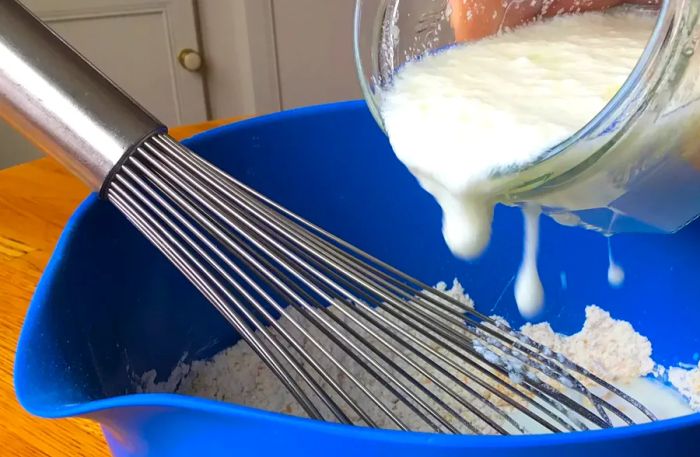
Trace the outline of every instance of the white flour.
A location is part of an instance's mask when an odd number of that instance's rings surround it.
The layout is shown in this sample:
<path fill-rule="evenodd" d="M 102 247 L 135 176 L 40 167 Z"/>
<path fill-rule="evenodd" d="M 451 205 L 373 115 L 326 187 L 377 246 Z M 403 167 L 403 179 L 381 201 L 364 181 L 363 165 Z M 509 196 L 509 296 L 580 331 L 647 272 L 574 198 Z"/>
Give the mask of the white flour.
<path fill-rule="evenodd" d="M 680 401 L 677 395 L 657 382 L 646 381 L 641 378 L 653 372 L 655 365 L 651 357 L 651 345 L 648 339 L 636 333 L 629 323 L 612 319 L 610 314 L 595 306 L 587 308 L 585 323 L 581 332 L 568 337 L 554 333 L 548 324 L 528 325 L 523 328 L 524 333 L 534 339 L 559 351 L 606 380 L 619 386 L 649 405 L 660 418 L 674 417 L 691 413 L 690 409 Z M 282 384 L 245 342 L 241 341 L 206 361 L 196 361 L 191 364 L 180 363 L 165 382 L 157 383 L 155 370 L 146 373 L 140 378 L 139 392 L 172 392 L 229 402 L 292 415 L 305 416 L 302 409 Z M 425 424 L 400 402 L 391 401 L 394 397 L 377 381 L 339 350 L 334 354 L 360 379 L 362 384 L 391 406 L 391 411 L 413 429 L 426 429 Z M 362 399 L 361 408 L 372 412 L 374 417 L 384 417 L 366 397 L 360 395 L 356 386 L 325 359 L 319 356 L 319 351 L 298 334 L 288 323 L 282 320 L 282 325 L 304 343 L 304 347 L 318 360 L 322 360 L 324 371 L 334 378 L 351 396 Z M 681 392 L 688 397 L 700 398 L 700 370 L 686 375 L 679 372 L 674 376 Z M 436 287 L 471 308 L 474 304 L 456 279 L 449 290 L 444 282 Z M 468 410 L 455 401 L 449 404 L 466 418 L 475 418 Z M 383 419 L 377 425 L 384 428 L 396 428 L 388 419 Z M 314 337 L 324 342 L 325 337 L 317 331 L 310 329 Z M 493 433 L 484 423 L 478 430 L 482 433 Z M 333 344 L 327 344 L 332 352 L 338 347 Z M 291 310 L 292 317 L 297 318 L 299 312 Z M 700 402 L 692 405 L 700 410 Z M 358 417 L 350 415 L 353 421 L 358 421 Z M 487 411 L 489 417 L 495 418 L 492 412 Z"/>
<path fill-rule="evenodd" d="M 652 356 L 652 346 L 647 338 L 637 333 L 628 322 L 613 319 L 609 313 L 596 306 L 589 306 L 586 310 L 586 320 L 580 332 L 570 336 L 554 333 L 549 323 L 533 325 L 527 324 L 520 330 L 526 335 L 557 352 L 561 353 L 580 365 L 610 382 L 626 384 L 638 378 L 651 374 L 655 366 Z"/>
<path fill-rule="evenodd" d="M 689 370 L 679 367 L 674 367 L 668 370 L 668 376 L 669 380 L 675 388 L 689 400 L 691 407 L 696 410 L 700 410 L 700 363 L 697 368 Z"/>
<path fill-rule="evenodd" d="M 230 402 L 298 416 L 307 417 L 303 409 L 268 367 L 260 359 L 247 343 L 242 341 L 232 347 L 221 352 L 208 361 L 195 362 L 190 365 L 181 363 L 165 383 L 155 383 L 156 373 L 152 370 L 141 377 L 140 392 L 173 392 Z M 430 430 L 422 419 L 396 398 L 365 369 L 347 356 L 336 344 L 331 343 L 325 335 L 310 325 L 307 331 L 339 360 L 359 381 L 385 404 L 390 405 L 391 411 L 413 430 Z M 333 379 L 353 398 L 359 398 L 361 409 L 368 412 L 370 416 L 377 419 L 377 427 L 396 430 L 396 425 L 373 403 L 363 395 L 357 385 L 321 354 L 317 347 L 301 336 L 287 320 L 280 319 L 281 326 L 294 335 L 296 340 L 304 342 L 304 349 L 316 360 L 321 361 L 323 370 Z M 472 300 L 465 294 L 461 285 L 456 279 L 449 290 L 444 282 L 435 287 L 469 307 L 474 307 Z M 479 424 L 480 433 L 493 433 L 489 426 L 481 422 L 464 406 L 452 400 L 449 405 L 468 421 Z M 415 370 L 406 369 L 416 378 L 428 386 L 431 382 Z M 422 367 L 445 383 L 447 379 L 424 363 Z M 350 412 L 348 416 L 353 423 L 361 423 L 360 415 Z M 289 313 L 294 320 L 303 321 L 298 311 L 292 308 Z M 344 322 L 351 323 L 332 307 L 332 312 Z M 411 334 L 425 341 L 419 334 L 402 325 Z M 326 392 L 333 392 L 327 383 L 320 382 Z M 368 334 L 352 324 L 353 329 L 365 336 Z M 329 417 L 328 410 L 321 407 L 324 417 Z M 297 381 L 301 379 L 299 375 L 290 370 Z M 450 356 L 444 349 L 439 352 L 444 356 Z M 495 419 L 495 414 L 490 411 L 486 414 Z M 334 401 L 340 400 L 336 394 L 332 394 Z M 393 355 L 392 360 L 399 363 L 398 357 Z M 391 374 L 395 375 L 397 371 L 390 369 Z"/>
<path fill-rule="evenodd" d="M 489 240 L 494 205 L 500 197 L 500 190 L 493 188 L 493 175 L 531 164 L 548 150 L 567 140 L 596 116 L 624 84 L 645 48 L 657 18 L 653 15 L 629 8 L 613 12 L 564 15 L 518 28 L 511 31 L 464 45 L 459 45 L 406 64 L 398 71 L 392 84 L 382 96 L 380 109 L 395 154 L 417 177 L 425 189 L 432 193 L 443 209 L 443 233 L 452 252 L 466 258 L 474 258 L 483 251 Z M 516 290 L 516 299 L 523 316 L 530 318 L 538 313 L 544 301 L 544 294 L 537 274 L 535 245 L 539 233 L 535 229 L 527 238 L 526 256 Z M 593 151 L 576 151 L 585 156 Z"/>

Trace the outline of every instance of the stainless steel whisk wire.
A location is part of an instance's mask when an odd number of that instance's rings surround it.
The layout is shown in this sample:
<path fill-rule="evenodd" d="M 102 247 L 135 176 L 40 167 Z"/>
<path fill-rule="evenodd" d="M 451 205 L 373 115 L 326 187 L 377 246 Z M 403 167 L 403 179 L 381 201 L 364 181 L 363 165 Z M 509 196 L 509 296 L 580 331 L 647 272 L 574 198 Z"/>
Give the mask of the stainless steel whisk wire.
<path fill-rule="evenodd" d="M 530 423 L 544 431 L 557 432 L 612 427 L 615 421 L 631 424 L 637 421 L 612 403 L 611 397 L 628 405 L 641 417 L 654 421 L 654 415 L 636 400 L 564 357 L 520 334 L 498 319 L 491 318 L 366 253 L 295 214 L 219 170 L 168 136 L 164 125 L 127 96 L 15 0 L 0 1 L 0 114 L 111 202 L 206 297 L 285 386 L 308 417 L 349 424 L 451 433 L 519 434 L 530 431 Z M 422 425 L 416 425 L 399 412 L 407 412 Z"/>
<path fill-rule="evenodd" d="M 366 258 L 363 263 L 348 253 L 349 244 L 336 245 L 338 238 L 322 239 L 329 235 L 271 202 L 205 162 L 169 138 L 163 135 L 145 143 L 123 166 L 109 190 L 109 198 L 141 229 L 165 252 L 202 291 L 232 323 L 275 372 L 291 383 L 290 390 L 304 397 L 298 399 L 310 417 L 323 417 L 318 409 L 308 407 L 313 402 L 284 369 L 296 371 L 340 423 L 349 421 L 339 404 L 329 397 L 299 361 L 303 359 L 368 426 L 376 423 L 277 322 L 259 299 L 284 317 L 401 429 L 407 427 L 368 389 L 285 311 L 285 307 L 259 285 L 263 282 L 301 312 L 304 319 L 328 336 L 350 357 L 436 431 L 459 432 L 454 426 L 420 396 L 421 393 L 469 431 L 479 430 L 387 354 L 401 361 L 498 433 L 510 433 L 504 427 L 480 410 L 487 407 L 521 434 L 526 431 L 509 414 L 456 376 L 461 376 L 549 430 L 558 431 L 589 428 L 582 420 L 565 416 L 556 405 L 564 405 L 597 427 L 611 426 L 608 412 L 631 424 L 630 418 L 582 385 L 564 366 L 590 378 L 591 374 L 552 353 L 555 362 L 536 351 L 544 348 L 510 330 L 439 292 L 402 274 L 401 279 L 414 283 L 412 288 L 382 269 L 387 267 L 354 248 L 352 252 Z M 594 406 L 597 415 L 537 377 L 521 383 L 506 382 L 508 371 L 496 362 L 487 360 L 474 348 L 477 343 L 505 354 L 514 353 L 524 364 L 551 379 L 567 382 L 576 390 L 585 394 Z M 412 329 L 444 348 L 461 363 L 440 353 L 406 329 Z M 371 342 L 327 310 L 330 306 L 371 337 Z M 416 358 L 452 382 L 445 383 L 418 363 Z M 250 313 L 251 308 L 262 314 L 266 322 L 260 322 Z M 228 291 L 232 288 L 247 300 L 245 304 Z M 253 269 L 260 277 L 251 278 L 243 268 Z M 269 325 L 279 332 L 280 342 L 267 329 Z M 222 262 L 239 276 L 235 278 L 217 262 Z M 254 322 L 253 329 L 238 329 L 247 322 Z M 282 366 L 272 349 L 290 366 Z M 499 385 L 520 401 L 498 390 Z M 616 394 L 642 408 L 617 390 Z M 485 379 L 465 368 L 477 369 Z M 246 289 L 246 285 L 259 295 L 258 299 Z M 217 242 L 230 251 L 229 255 L 217 246 Z M 607 389 L 615 389 L 596 379 Z M 223 276 L 218 280 L 212 270 Z M 473 339 L 465 337 L 465 328 Z M 386 315 L 375 312 L 381 308 Z"/>

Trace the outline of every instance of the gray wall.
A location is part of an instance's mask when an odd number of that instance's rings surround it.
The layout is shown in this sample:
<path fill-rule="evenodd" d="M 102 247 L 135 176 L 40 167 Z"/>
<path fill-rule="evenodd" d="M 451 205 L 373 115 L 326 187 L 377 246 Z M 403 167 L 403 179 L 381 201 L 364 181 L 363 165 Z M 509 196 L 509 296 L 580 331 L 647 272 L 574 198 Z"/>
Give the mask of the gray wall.
<path fill-rule="evenodd" d="M 282 108 L 287 109 L 296 107 L 358 98 L 362 96 L 355 69 L 352 44 L 353 40 L 353 20 L 354 2 L 350 0 L 273 0 L 278 67 Z"/>
<path fill-rule="evenodd" d="M 42 153 L 39 151 L 21 135 L 17 133 L 8 125 L 4 121 L 0 120 L 0 169 L 15 165 L 24 161 L 35 159 L 42 156 Z"/>

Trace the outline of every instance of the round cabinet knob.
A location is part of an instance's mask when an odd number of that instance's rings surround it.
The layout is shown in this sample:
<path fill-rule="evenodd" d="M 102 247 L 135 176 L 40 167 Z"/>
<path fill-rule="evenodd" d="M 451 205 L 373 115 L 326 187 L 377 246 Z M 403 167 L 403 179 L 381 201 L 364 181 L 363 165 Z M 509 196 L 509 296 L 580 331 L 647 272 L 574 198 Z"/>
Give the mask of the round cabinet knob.
<path fill-rule="evenodd" d="M 200 70 L 203 65 L 203 61 L 202 57 L 200 53 L 194 50 L 190 49 L 183 49 L 178 56 L 178 60 L 183 68 L 187 70 L 192 72 L 196 72 Z"/>

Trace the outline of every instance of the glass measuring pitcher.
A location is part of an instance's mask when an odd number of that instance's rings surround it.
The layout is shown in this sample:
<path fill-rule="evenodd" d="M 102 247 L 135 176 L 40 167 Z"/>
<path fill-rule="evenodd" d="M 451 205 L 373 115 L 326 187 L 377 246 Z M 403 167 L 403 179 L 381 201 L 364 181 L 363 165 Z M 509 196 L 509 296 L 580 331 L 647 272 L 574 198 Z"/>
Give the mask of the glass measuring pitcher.
<path fill-rule="evenodd" d="M 575 134 L 525 165 L 501 172 L 489 179 L 499 202 L 507 204 L 536 203 L 542 206 L 545 212 L 563 224 L 581 226 L 610 234 L 622 232 L 675 232 L 700 215 L 700 57 L 698 53 L 700 3 L 693 0 L 666 0 L 657 6 L 658 18 L 647 47 L 626 82 L 601 112 Z M 391 86 L 394 76 L 404 63 L 453 45 L 460 41 L 451 23 L 455 14 L 453 0 L 356 0 L 355 55 L 362 87 L 370 109 L 380 125 L 384 128 L 381 110 L 382 91 Z M 521 0 L 510 0 L 509 5 L 523 5 Z M 478 5 L 480 0 L 470 0 L 464 4 Z"/>

